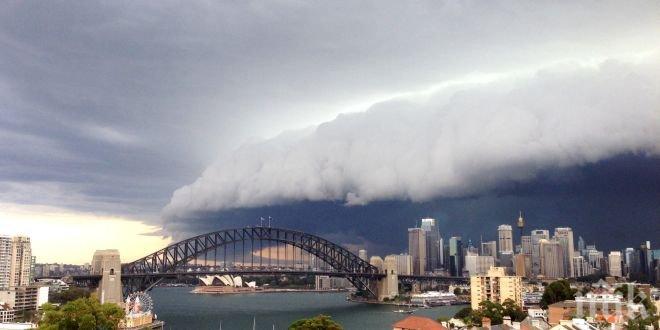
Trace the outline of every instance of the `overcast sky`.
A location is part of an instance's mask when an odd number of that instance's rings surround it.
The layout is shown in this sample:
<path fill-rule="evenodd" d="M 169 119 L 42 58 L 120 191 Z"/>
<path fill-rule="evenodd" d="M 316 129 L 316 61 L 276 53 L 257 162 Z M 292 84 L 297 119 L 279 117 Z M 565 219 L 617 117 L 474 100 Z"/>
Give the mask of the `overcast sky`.
<path fill-rule="evenodd" d="M 574 168 L 612 168 L 628 162 L 611 160 L 628 154 L 654 169 L 660 150 L 660 6 L 656 1 L 448 2 L 353 1 L 187 2 L 4 1 L 0 6 L 0 206 L 0 232 L 24 232 L 33 236 L 46 237 L 38 225 L 16 226 L 26 213 L 48 224 L 57 223 L 52 212 L 74 216 L 80 225 L 103 221 L 143 226 L 133 232 L 182 236 L 202 230 L 243 223 L 272 207 L 283 208 L 281 224 L 313 230 L 315 224 L 284 220 L 296 216 L 319 217 L 346 212 L 383 212 L 392 208 L 406 208 L 405 216 L 387 221 L 410 221 L 446 207 L 453 211 L 439 213 L 449 221 L 468 210 L 458 204 L 445 205 L 457 198 L 486 198 L 482 208 L 507 205 L 501 216 L 525 206 L 489 200 L 493 193 L 517 185 L 547 185 L 539 179 L 552 172 L 571 182 Z M 641 197 L 652 200 L 660 195 L 654 171 Z M 327 228 L 326 234 L 347 237 L 353 228 Z M 652 225 L 657 205 L 649 201 L 643 211 Z M 143 248 L 131 247 L 132 254 L 143 254 L 167 238 Z M 536 209 L 538 218 L 550 217 L 548 205 Z M 88 246 L 77 260 L 88 259 L 95 247 Z M 629 203 L 610 211 L 629 213 Z M 589 206 L 606 214 L 607 205 Z M 532 188 L 536 199 L 550 199 Z M 227 220 L 227 212 L 236 212 L 236 221 Z M 384 241 L 383 233 L 365 240 Z"/>

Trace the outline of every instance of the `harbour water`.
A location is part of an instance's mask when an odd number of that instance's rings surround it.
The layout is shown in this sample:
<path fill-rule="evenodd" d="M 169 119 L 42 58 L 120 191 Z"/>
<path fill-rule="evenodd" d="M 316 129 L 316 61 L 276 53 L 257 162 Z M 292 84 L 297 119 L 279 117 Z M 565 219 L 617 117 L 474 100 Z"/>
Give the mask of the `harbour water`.
<path fill-rule="evenodd" d="M 221 324 L 223 330 L 250 330 L 256 320 L 256 330 L 286 329 L 295 320 L 322 314 L 330 315 L 346 329 L 371 330 L 392 329 L 391 324 L 409 315 L 392 312 L 399 307 L 391 306 L 354 303 L 346 301 L 346 293 L 317 293 L 313 292 L 210 295 L 189 293 L 192 288 L 174 287 L 170 288 L 155 288 L 150 294 L 153 298 L 155 311 L 159 319 L 166 322 L 166 329 L 219 329 Z M 451 317 L 464 306 L 445 306 L 426 309 L 417 309 L 413 315 L 427 316 L 435 319 L 441 316 Z"/>

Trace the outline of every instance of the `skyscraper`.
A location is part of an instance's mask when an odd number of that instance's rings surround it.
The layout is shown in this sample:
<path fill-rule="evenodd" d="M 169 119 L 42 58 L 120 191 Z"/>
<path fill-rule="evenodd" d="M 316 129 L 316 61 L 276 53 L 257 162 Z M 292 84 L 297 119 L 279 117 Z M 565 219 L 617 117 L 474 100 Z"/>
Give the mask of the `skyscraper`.
<path fill-rule="evenodd" d="M 26 286 L 31 284 L 31 280 L 30 273 L 31 275 L 32 256 L 30 238 L 22 236 L 16 236 L 12 238 L 12 248 L 10 274 L 10 287 Z"/>
<path fill-rule="evenodd" d="M 425 218 L 421 220 L 421 229 L 424 230 L 426 237 L 426 255 L 427 259 L 426 264 L 426 271 L 432 271 L 436 269 L 436 268 L 440 268 L 441 263 L 440 262 L 441 249 L 439 228 L 438 228 L 436 219 L 429 218 Z"/>
<path fill-rule="evenodd" d="M 547 278 L 561 278 L 565 276 L 566 272 L 564 266 L 564 255 L 563 246 L 559 241 L 543 239 L 539 241 L 540 259 L 540 274 Z"/>
<path fill-rule="evenodd" d="M 574 256 L 574 249 L 573 232 L 570 227 L 561 227 L 555 229 L 554 238 L 561 244 L 563 248 L 564 264 L 565 277 L 575 277 L 572 260 Z"/>
<path fill-rule="evenodd" d="M 504 224 L 498 227 L 498 240 L 499 248 L 498 252 L 502 253 L 503 252 L 513 252 L 512 226 Z"/>
<path fill-rule="evenodd" d="M 485 275 L 491 267 L 495 266 L 495 261 L 494 257 L 490 256 L 482 256 L 471 253 L 468 253 L 465 257 L 465 270 L 469 271 L 469 276 L 481 275 Z"/>
<path fill-rule="evenodd" d="M 608 267 L 609 265 L 608 274 L 611 276 L 622 277 L 622 256 L 620 251 L 613 251 L 609 253 L 608 258 Z"/>
<path fill-rule="evenodd" d="M 577 244 L 578 246 L 578 250 L 581 255 L 585 249 L 586 245 L 584 240 L 581 235 L 580 237 L 579 235 Z"/>
<path fill-rule="evenodd" d="M 460 236 L 450 237 L 449 244 L 449 268 L 451 276 L 462 276 L 462 272 L 464 267 L 464 255 L 462 243 L 462 240 Z"/>
<path fill-rule="evenodd" d="M 395 259 L 397 264 L 397 274 L 400 275 L 411 275 L 412 273 L 412 260 L 409 254 L 398 254 L 400 255 L 395 255 Z"/>
<path fill-rule="evenodd" d="M 359 249 L 358 252 L 358 257 L 363 260 L 367 261 L 369 260 L 368 257 L 367 250 L 363 249 Z"/>
<path fill-rule="evenodd" d="M 549 239 L 549 230 L 541 230 L 537 229 L 531 231 L 532 256 L 532 275 L 535 276 L 541 274 L 540 255 L 540 241 L 543 239 Z"/>
<path fill-rule="evenodd" d="M 497 248 L 496 241 L 490 241 L 486 242 L 482 242 L 481 245 L 481 255 L 486 256 L 491 256 L 496 259 L 497 259 Z"/>
<path fill-rule="evenodd" d="M 408 228 L 408 251 L 410 255 L 412 260 L 413 270 L 413 275 L 423 275 L 426 270 L 426 238 L 425 231 L 420 228 Z"/>
<path fill-rule="evenodd" d="M 9 288 L 10 284 L 11 265 L 12 255 L 12 238 L 8 236 L 0 236 L 0 289 L 5 289 Z"/>
<path fill-rule="evenodd" d="M 521 236 L 521 253 L 527 255 L 532 255 L 532 243 L 531 236 Z"/>

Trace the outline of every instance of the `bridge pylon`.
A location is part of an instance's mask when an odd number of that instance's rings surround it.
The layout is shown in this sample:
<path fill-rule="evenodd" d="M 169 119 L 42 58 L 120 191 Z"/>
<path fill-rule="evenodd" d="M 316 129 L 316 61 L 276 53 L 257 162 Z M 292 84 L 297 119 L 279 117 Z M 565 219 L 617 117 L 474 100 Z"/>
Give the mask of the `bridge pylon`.
<path fill-rule="evenodd" d="M 107 250 L 98 250 L 94 253 L 91 265 L 91 275 L 101 275 L 101 279 L 99 283 L 98 291 L 98 297 L 101 303 L 110 303 L 121 304 L 123 300 L 121 277 L 121 264 L 119 251 L 115 249 L 111 249 Z"/>

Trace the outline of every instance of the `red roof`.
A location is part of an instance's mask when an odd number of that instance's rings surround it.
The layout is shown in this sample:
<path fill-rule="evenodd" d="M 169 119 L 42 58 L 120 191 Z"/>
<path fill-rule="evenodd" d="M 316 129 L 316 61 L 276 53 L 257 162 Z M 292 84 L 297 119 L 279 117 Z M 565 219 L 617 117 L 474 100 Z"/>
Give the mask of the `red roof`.
<path fill-rule="evenodd" d="M 443 326 L 439 323 L 429 318 L 417 316 L 408 316 L 408 317 L 394 324 L 393 326 L 395 329 L 418 330 L 447 330 L 447 328 Z"/>

